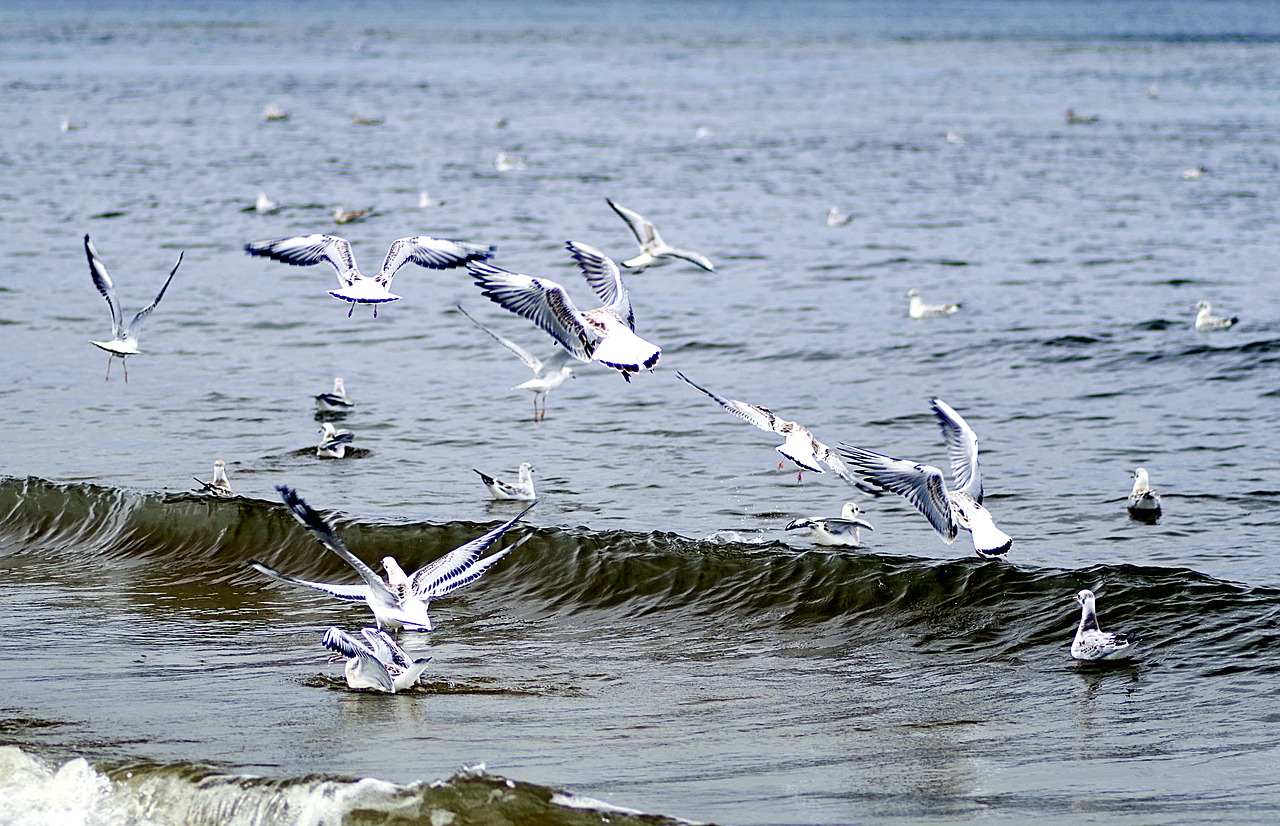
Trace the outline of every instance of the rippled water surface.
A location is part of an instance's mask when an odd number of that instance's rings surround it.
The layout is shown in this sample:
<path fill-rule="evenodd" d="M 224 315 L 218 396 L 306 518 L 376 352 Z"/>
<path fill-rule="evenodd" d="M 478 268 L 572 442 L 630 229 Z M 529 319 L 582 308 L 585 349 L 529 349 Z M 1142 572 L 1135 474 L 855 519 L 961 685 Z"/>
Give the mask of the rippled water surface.
<path fill-rule="evenodd" d="M 53 824 L 69 798 L 90 822 L 313 822 L 364 809 L 432 823 L 433 813 L 583 823 L 606 817 L 581 798 L 691 820 L 746 824 L 945 820 L 1271 821 L 1280 816 L 1280 580 L 1272 548 L 1279 512 L 1280 291 L 1274 278 L 1280 179 L 1280 27 L 1269 3 L 523 4 L 330 6 L 7 6 L 0 19 L 0 629 L 13 650 L 0 670 L 0 763 L 0 797 Z M 551 353 L 546 335 L 483 298 L 464 272 L 405 268 L 377 319 L 332 300 L 333 272 L 244 256 L 246 241 L 326 231 L 347 237 L 368 272 L 396 238 L 423 233 L 495 244 L 497 265 L 559 281 L 585 306 L 589 292 L 562 246 L 577 239 L 624 260 L 636 249 L 606 197 L 647 215 L 670 242 L 708 255 L 714 274 L 679 261 L 627 276 L 640 334 L 663 347 L 658 370 L 631 379 L 592 365 L 550 394 L 546 421 L 533 423 L 524 365 L 458 315 L 455 305 L 539 355 Z M 531 461 L 542 500 L 527 520 L 534 536 L 473 589 L 432 607 L 438 630 L 407 641 L 434 658 L 424 688 L 396 698 L 348 693 L 318 642 L 327 625 L 356 629 L 368 613 L 266 581 L 243 564 L 252 555 L 303 577 L 350 579 L 275 503 L 279 483 L 334 515 L 356 554 L 420 565 L 518 511 L 488 498 L 472 468 L 507 476 Z M 833 475 L 777 470 L 776 438 L 747 426 L 674 378 L 676 369 L 718 393 L 769 407 L 833 445 L 841 441 L 946 467 L 928 399 L 946 398 L 980 434 L 987 505 L 1015 543 L 1006 561 L 978 561 L 965 534 L 948 547 L 903 500 L 859 496 Z M 87 340 L 108 338 L 109 318 L 83 259 L 87 232 L 115 279 L 127 318 L 152 299 L 181 250 L 186 258 L 123 375 Z M 1079 587 L 1098 589 L 1102 623 L 1142 637 L 1132 666 L 1082 669 L 1067 655 Z M 347 381 L 357 456 L 321 462 L 313 404 L 339 374 Z M 798 516 L 833 516 L 852 497 L 874 526 L 863 549 L 823 549 L 783 526 Z M 1165 509 L 1154 526 L 1130 521 L 1123 504 L 1135 466 L 1148 467 Z M 239 499 L 212 503 L 185 493 L 219 457 Z M 1197 333 L 1190 324 L 1199 299 L 1242 320 L 1227 332 Z M 964 305 L 949 318 L 909 320 L 905 292 Z M 328 215 L 335 206 L 377 208 L 370 220 L 338 227 Z M 251 209 L 260 190 L 283 206 L 271 215 Z M 524 169 L 498 171 L 500 152 L 522 157 Z M 1067 108 L 1099 122 L 1069 126 Z M 833 205 L 854 219 L 828 227 Z"/>

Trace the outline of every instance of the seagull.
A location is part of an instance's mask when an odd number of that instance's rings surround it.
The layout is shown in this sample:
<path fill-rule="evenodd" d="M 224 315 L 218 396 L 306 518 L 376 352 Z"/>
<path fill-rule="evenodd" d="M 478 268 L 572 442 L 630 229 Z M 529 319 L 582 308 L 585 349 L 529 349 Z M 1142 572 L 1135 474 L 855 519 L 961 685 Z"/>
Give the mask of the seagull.
<path fill-rule="evenodd" d="M 471 317 L 459 304 L 455 308 L 477 327 L 514 353 L 527 367 L 534 371 L 534 377 L 512 388 L 527 390 L 533 392 L 534 418 L 535 422 L 545 419 L 546 412 L 545 399 L 548 393 L 563 383 L 565 379 L 573 377 L 573 370 L 569 363 L 573 357 L 565 348 L 557 346 L 554 353 L 544 362 L 540 360 L 514 342 L 499 335 Z M 539 400 L 543 402 L 539 411 Z"/>
<path fill-rule="evenodd" d="M 468 269 L 485 296 L 506 309 L 531 321 L 553 337 L 581 362 L 595 361 L 620 372 L 629 383 L 630 374 L 654 367 L 660 359 L 661 349 L 636 335 L 634 315 L 628 294 L 617 265 L 593 247 L 571 240 L 565 244 L 592 289 L 605 306 L 583 312 L 577 309 L 562 286 L 554 281 L 511 272 L 479 260 L 468 261 Z"/>
<path fill-rule="evenodd" d="M 652 223 L 639 214 L 617 204 L 610 199 L 606 199 L 607 203 L 626 223 L 640 246 L 640 255 L 623 262 L 621 266 L 642 270 L 654 263 L 656 258 L 672 257 L 687 260 L 708 271 L 715 271 L 711 261 L 699 253 L 670 246 L 664 242 Z"/>
<path fill-rule="evenodd" d="M 954 131 L 948 131 L 945 136 L 946 141 L 952 144 L 959 145 L 965 143 L 965 138 L 960 134 Z"/>
<path fill-rule="evenodd" d="M 1150 487 L 1147 469 L 1139 467 L 1131 475 L 1135 481 L 1127 502 L 1127 509 L 1130 516 L 1138 521 L 1153 522 L 1160 516 L 1162 511 L 1159 495 Z"/>
<path fill-rule="evenodd" d="M 442 206 L 445 202 L 433 200 L 426 189 L 419 191 L 417 204 L 418 208 L 432 208 Z"/>
<path fill-rule="evenodd" d="M 1211 302 L 1201 300 L 1196 305 L 1197 312 L 1194 323 L 1194 327 L 1198 331 L 1226 330 L 1236 324 L 1239 320 L 1237 316 L 1226 317 L 1222 316 L 1216 316 L 1211 313 Z"/>
<path fill-rule="evenodd" d="M 856 479 L 837 455 L 826 445 L 817 440 L 806 427 L 795 422 L 782 419 L 766 408 L 735 400 L 722 397 L 694 383 L 681 372 L 676 372 L 678 378 L 709 397 L 730 412 L 762 430 L 785 436 L 785 442 L 775 448 L 778 453 L 798 466 L 797 482 L 802 481 L 802 474 L 805 470 L 823 474 L 823 463 L 850 485 L 870 494 L 879 495 L 876 491 Z M 784 465 L 780 461 L 779 470 Z"/>
<path fill-rule="evenodd" d="M 352 125 L 361 126 L 375 126 L 383 124 L 383 118 L 358 116 L 352 116 L 350 120 Z"/>
<path fill-rule="evenodd" d="M 337 206 L 333 213 L 333 218 L 336 224 L 346 224 L 356 222 L 361 220 L 368 216 L 373 212 L 373 208 L 369 208 L 358 210 L 344 210 L 342 206 Z"/>
<path fill-rule="evenodd" d="M 1202 166 L 1196 166 L 1184 170 L 1181 177 L 1186 180 L 1198 180 L 1202 179 L 1204 175 L 1208 173 L 1208 169 Z"/>
<path fill-rule="evenodd" d="M 828 214 L 826 220 L 827 225 L 831 227 L 846 225 L 853 221 L 853 216 L 849 214 L 841 213 L 837 206 L 832 206 Z"/>
<path fill-rule="evenodd" d="M 271 214 L 279 210 L 279 204 L 269 199 L 264 192 L 259 192 L 256 200 L 255 207 L 256 212 L 263 214 Z"/>
<path fill-rule="evenodd" d="M 411 659 L 405 650 L 387 633 L 378 628 L 366 627 L 360 630 L 366 641 L 359 640 L 337 627 L 329 627 L 322 639 L 323 646 L 348 659 L 343 673 L 348 687 L 355 689 L 369 688 L 392 694 L 411 688 L 417 684 L 432 657 Z"/>
<path fill-rule="evenodd" d="M 180 252 L 179 258 L 153 302 L 137 313 L 128 325 L 122 327 L 122 313 L 113 284 L 87 233 L 84 237 L 84 244 L 93 282 L 108 304 L 111 313 L 113 338 L 109 341 L 91 341 L 92 344 L 110 353 L 106 375 L 108 381 L 113 358 L 119 357 L 124 365 L 124 378 L 128 381 L 126 357 L 139 353 L 138 336 L 142 323 L 158 305 L 183 260 L 184 252 Z"/>
<path fill-rule="evenodd" d="M 1068 109 L 1066 113 L 1066 123 L 1071 125 L 1094 124 L 1100 121 L 1100 117 L 1097 115 L 1082 116 L 1077 114 L 1073 109 Z"/>
<path fill-rule="evenodd" d="M 526 169 L 526 165 L 522 157 L 508 153 L 504 151 L 498 153 L 495 159 L 495 170 L 500 172 L 513 171 L 517 171 Z"/>
<path fill-rule="evenodd" d="M 844 444 L 839 449 L 845 458 L 874 483 L 905 498 L 925 516 L 948 545 L 955 541 L 959 527 L 971 532 L 975 550 L 980 557 L 1000 556 L 1008 552 L 1013 540 L 996 526 L 990 513 L 983 505 L 983 488 L 978 465 L 978 442 L 976 434 L 956 411 L 943 401 L 935 398 L 932 405 L 947 445 L 952 474 L 953 488 L 948 491 L 941 471 L 936 467 L 887 456 Z"/>
<path fill-rule="evenodd" d="M 323 422 L 321 428 L 322 438 L 316 450 L 317 458 L 323 458 L 340 459 L 344 458 L 347 444 L 353 441 L 354 435 L 348 430 L 337 430 L 331 422 Z"/>
<path fill-rule="evenodd" d="M 517 500 L 532 501 L 537 500 L 532 476 L 533 468 L 530 463 L 526 462 L 519 466 L 519 481 L 513 484 L 487 475 L 480 471 L 473 469 L 480 477 L 495 499 L 500 500 Z"/>
<path fill-rule="evenodd" d="M 289 114 L 272 103 L 266 107 L 263 112 L 263 119 L 266 121 L 277 121 L 288 120 L 290 116 Z"/>
<path fill-rule="evenodd" d="M 816 543 L 821 545 L 861 547 L 860 528 L 875 530 L 869 523 L 859 518 L 864 512 L 855 502 L 848 502 L 843 506 L 840 518 L 803 518 L 794 520 L 786 525 L 785 530 L 790 531 L 808 527 Z"/>
<path fill-rule="evenodd" d="M 63 117 L 60 121 L 59 127 L 61 132 L 65 133 L 79 129 L 79 125 L 72 122 L 67 118 Z"/>
<path fill-rule="evenodd" d="M 195 478 L 196 482 L 202 486 L 196 491 L 206 493 L 219 497 L 230 497 L 234 495 L 225 472 L 225 462 L 220 459 L 213 462 L 213 480 L 208 482 Z"/>
<path fill-rule="evenodd" d="M 1085 589 L 1078 592 L 1074 598 L 1082 607 L 1081 619 L 1074 639 L 1071 646 L 1071 655 L 1074 659 L 1088 661 L 1108 659 L 1125 659 L 1131 655 L 1130 641 L 1125 634 L 1105 632 L 1100 629 L 1096 615 L 1094 592 Z"/>
<path fill-rule="evenodd" d="M 406 574 L 393 557 L 387 556 L 381 561 L 387 574 L 385 579 L 349 551 L 327 520 L 309 506 L 292 488 L 277 485 L 277 490 L 292 515 L 317 538 L 324 547 L 344 560 L 361 575 L 365 584 L 331 584 L 298 579 L 284 574 L 255 559 L 248 560 L 249 565 L 260 572 L 282 581 L 315 589 L 345 601 L 366 603 L 373 612 L 379 628 L 432 631 L 428 609 L 429 601 L 452 593 L 476 580 L 489 568 L 526 540 L 529 534 L 500 551 L 481 558 L 480 554 L 489 548 L 533 508 L 534 502 L 512 519 L 429 563 L 410 575 Z"/>
<path fill-rule="evenodd" d="M 317 408 L 319 412 L 336 412 L 347 413 L 356 406 L 353 399 L 347 395 L 342 377 L 335 377 L 332 392 L 319 394 L 315 398 Z"/>
<path fill-rule="evenodd" d="M 376 318 L 378 304 L 401 299 L 389 291 L 394 276 L 405 264 L 412 263 L 429 269 L 446 269 L 461 266 L 471 261 L 488 259 L 496 249 L 489 245 L 435 238 L 423 235 L 401 238 L 392 243 L 378 275 L 374 277 L 364 276 L 358 269 L 349 243 L 346 239 L 325 234 L 314 234 L 253 242 L 245 245 L 245 251 L 250 255 L 267 257 L 290 265 L 307 266 L 327 262 L 336 269 L 341 289 L 328 291 L 331 296 L 351 303 L 350 317 L 356 304 L 373 304 Z"/>
<path fill-rule="evenodd" d="M 909 318 L 918 319 L 934 316 L 943 316 L 952 314 L 960 310 L 961 304 L 929 305 L 924 303 L 917 289 L 911 288 L 906 295 L 910 299 L 909 312 Z"/>

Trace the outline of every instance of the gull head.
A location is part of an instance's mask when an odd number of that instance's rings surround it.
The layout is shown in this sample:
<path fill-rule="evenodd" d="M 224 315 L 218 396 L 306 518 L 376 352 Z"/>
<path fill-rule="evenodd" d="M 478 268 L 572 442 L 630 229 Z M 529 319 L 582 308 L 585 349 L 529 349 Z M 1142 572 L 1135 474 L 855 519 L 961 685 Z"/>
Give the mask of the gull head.
<path fill-rule="evenodd" d="M 1143 490 L 1149 488 L 1149 476 L 1148 472 L 1145 468 L 1139 467 L 1134 470 L 1130 475 L 1135 479 L 1135 490 Z"/>
<path fill-rule="evenodd" d="M 339 377 L 335 377 L 334 382 L 334 388 L 333 393 L 336 395 L 346 396 L 344 385 L 343 378 Z"/>
<path fill-rule="evenodd" d="M 1210 302 L 1203 300 L 1197 302 L 1195 309 L 1198 311 L 1208 312 L 1211 310 L 1211 306 Z"/>
<path fill-rule="evenodd" d="M 842 508 L 841 517 L 849 520 L 853 520 L 865 513 L 856 502 L 846 502 Z"/>
<path fill-rule="evenodd" d="M 336 435 L 336 430 L 333 424 L 329 422 L 324 422 L 321 427 L 319 432 L 325 435 L 325 439 L 332 438 Z"/>
<path fill-rule="evenodd" d="M 906 297 L 911 298 L 916 298 L 920 296 L 918 289 L 914 288 L 910 288 L 906 294 Z"/>
<path fill-rule="evenodd" d="M 1074 600 L 1082 606 L 1085 610 L 1090 612 L 1094 611 L 1095 601 L 1095 594 L 1090 590 L 1086 589 L 1082 589 L 1074 596 Z"/>

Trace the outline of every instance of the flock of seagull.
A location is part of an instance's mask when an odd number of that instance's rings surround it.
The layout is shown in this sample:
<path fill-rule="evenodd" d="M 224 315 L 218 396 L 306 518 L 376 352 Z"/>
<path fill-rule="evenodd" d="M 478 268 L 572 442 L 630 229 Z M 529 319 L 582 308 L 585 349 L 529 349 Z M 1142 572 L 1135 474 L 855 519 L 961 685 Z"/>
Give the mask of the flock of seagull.
<path fill-rule="evenodd" d="M 395 276 L 407 263 L 430 269 L 466 268 L 483 296 L 544 330 L 555 343 L 553 352 L 541 359 L 480 323 L 459 305 L 462 316 L 524 362 L 534 376 L 515 387 L 533 393 L 533 420 L 545 419 L 547 394 L 575 374 L 573 364 L 594 362 L 620 373 L 625 380 L 658 365 L 662 348 L 636 334 L 636 316 L 618 264 L 593 247 L 573 240 L 564 244 L 599 306 L 581 311 L 562 285 L 552 280 L 501 268 L 490 262 L 496 248 L 491 245 L 419 235 L 394 240 L 376 276 L 360 272 L 347 239 L 318 233 L 252 242 L 244 246 L 245 253 L 296 266 L 331 265 L 340 285 L 327 294 L 349 304 L 349 317 L 358 305 L 370 305 L 376 318 L 379 305 L 402 300 L 390 290 Z M 476 579 L 528 538 L 528 534 L 497 552 L 482 556 L 537 504 L 532 465 L 522 463 L 517 482 L 508 482 L 475 470 L 493 498 L 531 502 L 519 515 L 409 575 L 390 556 L 382 560 L 383 577 L 350 552 L 329 523 L 288 486 L 277 487 L 286 508 L 326 549 L 354 567 L 364 584 L 324 583 L 295 578 L 254 559 L 247 564 L 275 580 L 320 591 L 346 602 L 365 602 L 373 613 L 376 626 L 363 628 L 359 637 L 332 626 L 323 634 L 322 644 L 346 663 L 344 674 L 348 687 L 393 693 L 417 685 L 430 658 L 412 658 L 389 632 L 432 630 L 428 601 L 453 593 Z M 783 418 L 767 408 L 722 396 L 677 371 L 676 377 L 749 424 L 781 437 L 779 469 L 791 461 L 801 481 L 804 471 L 820 474 L 830 470 L 852 487 L 870 495 L 897 494 L 913 506 L 948 545 L 966 530 L 979 557 L 1003 557 L 1014 544 L 984 505 L 976 432 L 954 408 L 937 397 L 930 402 L 947 450 L 951 485 L 940 468 L 842 443 L 834 450 L 819 440 L 803 425 Z M 125 325 L 113 283 L 87 234 L 83 241 L 93 282 L 111 311 L 112 340 L 91 342 L 109 353 L 107 379 L 114 359 L 138 354 L 139 328 L 160 302 L 182 263 L 181 254 L 154 300 Z M 639 272 L 665 259 L 679 259 L 714 272 L 713 262 L 699 253 L 670 246 L 644 216 L 606 199 L 632 233 L 641 252 L 621 265 Z M 1072 657 L 1085 661 L 1128 657 L 1132 640 L 1099 629 L 1094 592 L 1082 590 L 1075 597 L 1082 615 L 1071 649 Z M 795 519 L 785 530 L 808 529 L 817 544 L 860 548 L 862 529 L 873 530 L 857 502 L 845 503 L 840 517 Z M 1136 521 L 1152 522 L 1161 515 L 1160 501 L 1144 468 L 1137 468 L 1126 509 Z M 333 391 L 315 396 L 318 418 L 340 417 L 356 407 L 341 378 L 335 378 Z M 316 453 L 319 458 L 343 459 L 354 435 L 323 420 Z M 960 304 L 926 304 L 914 288 L 907 293 L 910 319 L 948 316 L 961 310 Z M 1212 315 L 1208 301 L 1199 302 L 1193 328 L 1199 331 L 1227 330 L 1239 319 Z M 214 462 L 212 481 L 197 480 L 198 491 L 217 496 L 232 496 L 223 460 Z"/>

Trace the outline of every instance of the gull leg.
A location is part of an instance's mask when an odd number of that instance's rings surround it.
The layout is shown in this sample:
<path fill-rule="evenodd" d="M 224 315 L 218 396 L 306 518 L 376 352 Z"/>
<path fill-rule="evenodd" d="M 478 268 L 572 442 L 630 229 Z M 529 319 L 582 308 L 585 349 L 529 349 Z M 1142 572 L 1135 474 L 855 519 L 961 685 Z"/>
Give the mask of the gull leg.
<path fill-rule="evenodd" d="M 378 307 L 375 303 L 375 305 L 373 305 L 373 318 L 377 319 L 378 315 Z"/>
<path fill-rule="evenodd" d="M 348 318 L 351 318 L 353 314 L 354 310 L 355 303 L 353 301 L 350 305 L 349 313 L 348 314 Z"/>
<path fill-rule="evenodd" d="M 797 477 L 797 482 L 798 484 L 802 482 L 802 475 L 803 471 L 802 470 L 798 472 Z"/>
<path fill-rule="evenodd" d="M 108 360 L 108 365 L 105 380 L 109 381 L 110 371 L 114 357 L 114 356 L 109 355 Z"/>
<path fill-rule="evenodd" d="M 122 356 L 122 367 L 124 374 L 124 380 L 126 384 L 128 382 L 127 359 Z"/>

